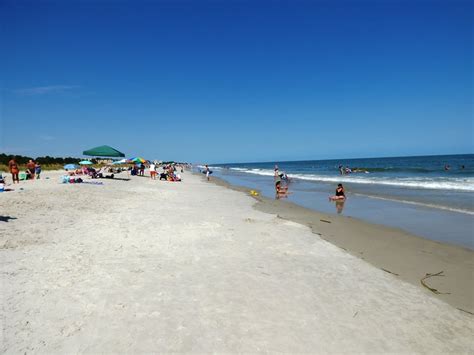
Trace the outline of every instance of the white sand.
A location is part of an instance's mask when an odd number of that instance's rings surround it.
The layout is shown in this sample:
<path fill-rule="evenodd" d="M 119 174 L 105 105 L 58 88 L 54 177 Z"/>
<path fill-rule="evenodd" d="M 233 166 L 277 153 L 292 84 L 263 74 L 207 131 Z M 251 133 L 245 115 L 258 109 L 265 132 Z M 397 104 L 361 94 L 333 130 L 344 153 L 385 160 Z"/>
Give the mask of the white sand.
<path fill-rule="evenodd" d="M 188 353 L 271 352 L 373 352 L 461 353 L 474 351 L 474 322 L 472 316 L 428 295 L 422 290 L 374 267 L 319 238 L 306 227 L 252 209 L 253 199 L 241 193 L 202 181 L 200 177 L 185 173 L 183 183 L 169 183 L 135 177 L 129 182 L 104 180 L 104 186 L 59 184 L 56 174 L 46 172 L 52 179 L 21 183 L 23 190 L 0 194 L 0 216 L 16 217 L 6 222 L 0 221 L 2 324 L 1 352 L 10 353 L 99 353 L 184 352 Z"/>

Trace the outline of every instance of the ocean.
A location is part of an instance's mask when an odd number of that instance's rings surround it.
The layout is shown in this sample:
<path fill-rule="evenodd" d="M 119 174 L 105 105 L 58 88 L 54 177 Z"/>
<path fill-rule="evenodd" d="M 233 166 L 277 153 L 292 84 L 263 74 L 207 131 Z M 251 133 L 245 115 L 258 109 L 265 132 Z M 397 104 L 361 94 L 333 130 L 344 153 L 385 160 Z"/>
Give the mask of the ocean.
<path fill-rule="evenodd" d="M 463 246 L 474 249 L 474 154 L 456 155 L 324 160 L 215 164 L 210 166 L 213 174 L 233 184 L 259 190 L 267 197 L 274 197 L 274 169 L 276 164 L 281 173 L 285 173 L 289 178 L 288 188 L 291 193 L 288 200 L 306 207 L 322 212 L 346 215 L 379 224 L 400 228 L 417 235 L 434 240 Z M 338 183 L 342 183 L 346 189 L 347 201 L 342 205 L 328 202 L 328 196 L 333 194 Z M 340 166 L 348 168 L 353 172 L 341 175 Z"/>

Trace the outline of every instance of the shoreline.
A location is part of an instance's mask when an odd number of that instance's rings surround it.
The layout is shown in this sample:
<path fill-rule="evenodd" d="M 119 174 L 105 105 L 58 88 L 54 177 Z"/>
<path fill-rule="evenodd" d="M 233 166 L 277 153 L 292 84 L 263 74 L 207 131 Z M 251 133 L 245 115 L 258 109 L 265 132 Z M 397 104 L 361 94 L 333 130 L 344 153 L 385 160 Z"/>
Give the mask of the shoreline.
<path fill-rule="evenodd" d="M 380 269 L 404 281 L 408 282 L 421 288 L 428 293 L 460 310 L 470 314 L 474 314 L 474 291 L 472 285 L 474 277 L 474 251 L 458 246 L 434 241 L 413 235 L 400 229 L 368 222 L 347 216 L 331 215 L 313 210 L 288 201 L 271 199 L 260 194 L 252 197 L 257 201 L 253 207 L 259 211 L 276 215 L 280 218 L 308 226 L 314 234 L 336 246 Z M 249 189 L 231 184 L 221 178 L 211 177 L 211 182 L 249 195 Z M 428 273 L 432 275 L 441 272 L 443 277 L 433 276 L 423 281 L 426 286 L 421 283 Z M 425 286 L 430 287 L 433 291 L 428 290 Z"/>

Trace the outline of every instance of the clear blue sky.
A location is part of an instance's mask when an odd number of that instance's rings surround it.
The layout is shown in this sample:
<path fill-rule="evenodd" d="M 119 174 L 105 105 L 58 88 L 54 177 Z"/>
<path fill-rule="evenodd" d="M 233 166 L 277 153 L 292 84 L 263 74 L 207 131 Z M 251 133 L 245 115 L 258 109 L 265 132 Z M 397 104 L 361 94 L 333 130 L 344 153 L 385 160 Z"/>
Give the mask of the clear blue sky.
<path fill-rule="evenodd" d="M 392 0 L 348 1 L 46 1 L 1 0 L 0 5 L 0 77 L 1 83 L 0 151 L 28 155 L 81 156 L 82 150 L 107 143 L 131 156 L 139 155 L 151 159 L 172 159 L 196 162 L 234 162 L 467 153 L 473 153 L 473 1 L 398 1 Z"/>

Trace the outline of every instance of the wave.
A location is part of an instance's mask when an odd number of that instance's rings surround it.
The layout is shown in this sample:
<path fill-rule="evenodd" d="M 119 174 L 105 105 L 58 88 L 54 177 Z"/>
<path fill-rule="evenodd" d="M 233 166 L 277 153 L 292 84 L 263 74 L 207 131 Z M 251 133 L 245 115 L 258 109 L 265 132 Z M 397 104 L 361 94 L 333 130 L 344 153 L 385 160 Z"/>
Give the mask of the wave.
<path fill-rule="evenodd" d="M 222 167 L 214 166 L 209 166 L 208 165 L 209 169 L 216 170 L 223 170 L 223 168 Z M 194 166 L 200 169 L 205 169 L 205 165 L 196 165 Z"/>
<path fill-rule="evenodd" d="M 383 185 L 397 187 L 419 188 L 423 189 L 444 190 L 452 190 L 474 192 L 474 178 L 470 177 L 462 178 L 442 178 L 438 179 L 432 178 L 394 178 L 390 179 L 381 177 L 377 178 L 370 175 L 356 175 L 332 176 L 309 174 L 287 174 L 289 178 L 310 181 L 340 183 L 349 183 L 362 184 Z M 230 170 L 246 173 L 264 176 L 274 176 L 274 171 L 266 169 L 256 169 L 234 168 L 230 168 Z"/>
<path fill-rule="evenodd" d="M 425 173 L 429 174 L 430 173 L 436 173 L 445 172 L 444 167 L 429 168 L 415 167 L 354 167 L 350 169 L 353 171 L 356 170 L 363 172 L 378 173 L 376 172 L 385 173 Z M 467 173 L 472 172 L 472 169 L 467 168 L 461 170 L 455 169 L 457 170 L 449 170 L 449 174 L 456 173 L 460 173 L 464 174 Z"/>

